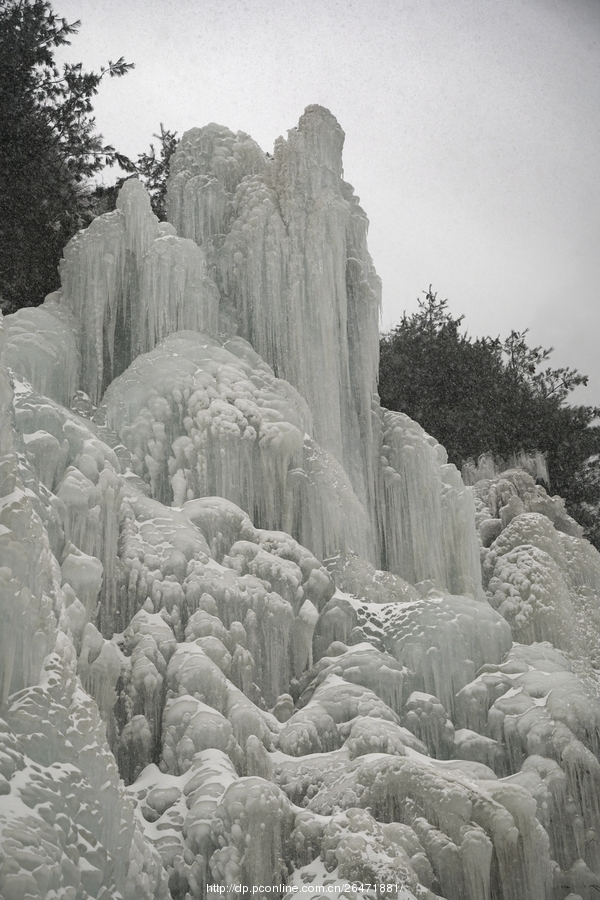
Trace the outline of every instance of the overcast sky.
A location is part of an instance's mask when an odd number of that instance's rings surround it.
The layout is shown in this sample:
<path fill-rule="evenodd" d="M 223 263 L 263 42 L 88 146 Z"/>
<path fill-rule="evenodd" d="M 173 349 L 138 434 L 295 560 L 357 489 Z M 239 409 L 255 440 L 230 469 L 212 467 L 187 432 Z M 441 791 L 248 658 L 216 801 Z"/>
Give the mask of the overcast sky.
<path fill-rule="evenodd" d="M 121 151 L 134 157 L 148 146 L 160 123 L 178 132 L 213 121 L 248 133 L 268 152 L 277 137 L 293 127 L 306 106 L 316 102 L 330 108 L 345 131 L 345 178 L 353 184 L 370 219 L 369 246 L 384 287 L 382 327 L 391 327 L 431 283 L 456 315 L 463 314 L 470 333 L 496 335 L 530 327 L 532 342 L 555 346 L 554 363 L 570 365 L 593 377 L 579 401 L 600 404 L 600 46 L 600 0 L 169 0 L 52 0 L 56 13 L 83 23 L 67 55 L 93 69 L 122 55 L 137 66 L 134 72 L 101 86 L 95 106 L 99 131 Z"/>

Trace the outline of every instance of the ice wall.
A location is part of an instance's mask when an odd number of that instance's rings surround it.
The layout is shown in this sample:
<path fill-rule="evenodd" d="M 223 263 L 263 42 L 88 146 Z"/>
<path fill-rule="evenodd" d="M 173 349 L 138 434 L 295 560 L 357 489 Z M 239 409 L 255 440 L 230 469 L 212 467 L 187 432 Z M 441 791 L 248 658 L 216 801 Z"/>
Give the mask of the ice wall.
<path fill-rule="evenodd" d="M 600 704 L 598 699 L 600 558 L 556 499 L 518 469 L 465 486 L 438 443 L 405 415 L 380 410 L 375 390 L 377 282 L 365 247 L 366 220 L 341 177 L 342 131 L 328 111 L 311 106 L 271 159 L 249 138 L 214 125 L 187 133 L 175 158 L 169 205 L 182 237 L 157 222 L 138 182 L 126 182 L 116 211 L 100 218 L 65 249 L 62 291 L 2 322 L 0 395 L 0 895 L 5 900 L 207 900 L 210 887 L 267 897 L 367 881 L 397 900 L 591 900 L 600 888 Z M 356 900 L 369 892 L 353 888 L 344 894 Z"/>

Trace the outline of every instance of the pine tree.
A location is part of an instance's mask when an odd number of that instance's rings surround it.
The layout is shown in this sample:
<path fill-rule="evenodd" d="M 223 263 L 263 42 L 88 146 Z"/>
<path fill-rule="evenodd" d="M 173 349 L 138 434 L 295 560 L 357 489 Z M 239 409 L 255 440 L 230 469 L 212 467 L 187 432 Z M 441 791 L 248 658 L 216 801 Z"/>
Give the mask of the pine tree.
<path fill-rule="evenodd" d="M 487 453 L 504 460 L 522 453 L 542 452 L 546 459 L 552 490 L 565 498 L 569 512 L 585 526 L 590 539 L 600 542 L 600 527 L 594 520 L 600 502 L 600 428 L 593 423 L 600 415 L 600 408 L 567 404 L 567 397 L 576 386 L 587 384 L 587 378 L 574 369 L 546 366 L 553 349 L 527 346 L 527 332 L 512 331 L 506 339 L 488 337 L 473 339 L 461 329 L 464 317 L 453 318 L 446 300 L 440 300 L 430 288 L 416 313 L 404 317 L 396 328 L 381 337 L 379 389 L 382 403 L 387 408 L 403 411 L 417 421 L 446 448 L 450 461 L 460 468 L 465 461 Z"/>
<path fill-rule="evenodd" d="M 0 0 L 0 197 L 0 294 L 4 311 L 40 303 L 46 294 L 58 286 L 57 266 L 66 241 L 89 220 L 89 178 L 106 166 L 125 159 L 96 132 L 92 101 L 104 77 L 120 77 L 133 67 L 122 58 L 109 64 L 98 72 L 85 72 L 81 63 L 58 66 L 54 57 L 56 48 L 70 43 L 69 38 L 77 32 L 81 22 L 69 23 L 55 14 L 49 0 Z"/>

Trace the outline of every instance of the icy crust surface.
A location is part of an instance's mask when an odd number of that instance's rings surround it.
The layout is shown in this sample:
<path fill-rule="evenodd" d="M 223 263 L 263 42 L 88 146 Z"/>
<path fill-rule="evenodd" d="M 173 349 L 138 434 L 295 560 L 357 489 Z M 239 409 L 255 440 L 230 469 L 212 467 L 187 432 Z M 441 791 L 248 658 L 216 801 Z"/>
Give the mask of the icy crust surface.
<path fill-rule="evenodd" d="M 170 205 L 183 238 L 157 223 L 137 182 L 127 182 L 115 213 L 100 218 L 65 250 L 62 294 L 8 319 L 0 344 L 12 374 L 0 369 L 0 892 L 1 900 L 205 900 L 213 887 L 249 890 L 262 897 L 348 886 L 348 897 L 391 896 L 398 900 L 592 900 L 600 886 L 600 715 L 596 671 L 600 560 L 557 498 L 551 498 L 523 472 L 508 472 L 466 488 L 440 446 L 405 415 L 383 412 L 372 397 L 377 359 L 371 342 L 377 285 L 365 248 L 366 221 L 341 173 L 342 131 L 328 111 L 312 106 L 270 160 L 248 137 L 214 125 L 186 134 L 174 163 Z M 218 300 L 221 328 L 237 321 L 243 336 L 216 335 Z"/>

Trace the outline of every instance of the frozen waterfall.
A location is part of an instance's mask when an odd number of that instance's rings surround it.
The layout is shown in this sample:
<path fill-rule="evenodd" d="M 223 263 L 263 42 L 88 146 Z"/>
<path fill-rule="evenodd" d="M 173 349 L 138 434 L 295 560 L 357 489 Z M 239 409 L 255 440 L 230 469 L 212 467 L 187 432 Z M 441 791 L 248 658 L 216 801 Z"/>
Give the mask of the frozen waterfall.
<path fill-rule="evenodd" d="M 60 289 L 39 306 L 4 318 L 0 336 L 0 898 L 13 900 L 202 900 L 225 892 L 277 898 L 292 893 L 403 900 L 590 900 L 600 893 L 600 557 L 556 499 L 516 468 L 466 487 L 440 445 L 405 415 L 381 409 L 377 395 L 379 282 L 366 246 L 367 219 L 342 171 L 343 132 L 330 112 L 312 105 L 269 156 L 248 136 L 214 124 L 185 133 L 173 158 L 168 197 L 169 223 L 159 223 L 138 180 L 125 181 L 115 211 L 99 217 L 64 248 Z"/>

